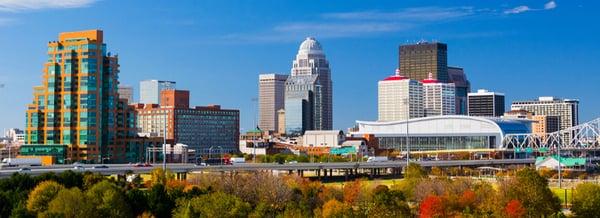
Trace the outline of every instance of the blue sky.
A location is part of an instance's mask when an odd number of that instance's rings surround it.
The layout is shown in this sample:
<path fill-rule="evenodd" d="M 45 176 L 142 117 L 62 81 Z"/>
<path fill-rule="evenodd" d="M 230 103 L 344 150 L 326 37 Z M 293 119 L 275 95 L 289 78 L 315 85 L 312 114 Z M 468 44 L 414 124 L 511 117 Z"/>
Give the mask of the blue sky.
<path fill-rule="evenodd" d="M 0 82 L 5 84 L 0 90 L 0 128 L 24 127 L 26 104 L 32 100 L 32 87 L 41 83 L 42 67 L 46 57 L 46 42 L 57 39 L 59 32 L 99 28 L 104 30 L 106 43 L 111 51 L 120 55 L 120 83 L 134 85 L 137 94 L 140 79 L 175 80 L 178 88 L 191 90 L 191 105 L 221 104 L 225 108 L 241 109 L 242 130 L 253 127 L 255 109 L 251 99 L 257 95 L 258 73 L 271 72 L 289 73 L 292 61 L 302 40 L 308 36 L 315 36 L 321 43 L 331 64 L 334 87 L 334 128 L 344 129 L 354 124 L 355 120 L 375 120 L 377 115 L 377 81 L 393 73 L 398 61 L 398 45 L 423 40 L 437 40 L 448 44 L 448 61 L 450 65 L 464 67 L 474 90 L 481 88 L 506 93 L 508 107 L 513 100 L 533 99 L 539 96 L 554 96 L 580 99 L 580 121 L 586 121 L 600 116 L 600 30 L 598 26 L 600 2 L 592 1 L 363 1 L 340 0 L 336 1 L 229 1 L 223 0 L 204 1 L 28 0 L 0 0 Z"/>

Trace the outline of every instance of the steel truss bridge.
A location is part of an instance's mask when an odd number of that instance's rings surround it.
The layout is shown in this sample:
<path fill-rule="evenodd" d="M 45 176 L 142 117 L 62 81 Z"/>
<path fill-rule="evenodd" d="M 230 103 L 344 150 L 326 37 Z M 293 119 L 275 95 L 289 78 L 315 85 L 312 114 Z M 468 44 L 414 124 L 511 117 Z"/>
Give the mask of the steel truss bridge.
<path fill-rule="evenodd" d="M 545 134 L 506 134 L 503 139 L 501 149 L 510 150 L 536 150 L 542 152 L 561 150 L 600 150 L 600 117 L 593 120 L 567 129 Z"/>

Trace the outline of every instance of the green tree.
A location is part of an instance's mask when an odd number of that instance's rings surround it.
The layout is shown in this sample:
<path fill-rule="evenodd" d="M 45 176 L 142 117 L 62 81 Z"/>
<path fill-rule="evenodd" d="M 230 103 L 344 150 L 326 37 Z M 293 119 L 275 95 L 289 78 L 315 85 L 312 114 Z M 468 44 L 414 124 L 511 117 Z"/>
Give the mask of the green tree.
<path fill-rule="evenodd" d="M 35 179 L 26 174 L 15 173 L 8 178 L 0 180 L 0 217 L 9 217 L 12 213 L 14 208 L 20 207 L 24 208 L 27 202 L 29 192 L 35 187 L 37 183 Z"/>
<path fill-rule="evenodd" d="M 371 207 L 367 211 L 367 217 L 410 217 L 410 209 L 407 203 L 404 195 L 401 191 L 395 190 L 389 190 L 388 186 L 382 185 L 378 185 L 373 191 L 372 202 Z"/>
<path fill-rule="evenodd" d="M 58 182 L 63 185 L 67 188 L 77 187 L 81 189 L 82 187 L 83 189 L 83 174 L 81 173 L 77 173 L 70 170 L 68 170 L 63 172 L 58 175 Z"/>
<path fill-rule="evenodd" d="M 141 215 L 145 212 L 148 207 L 146 192 L 136 188 L 127 191 L 126 194 L 127 201 L 131 207 L 132 213 L 135 217 L 137 217 Z"/>
<path fill-rule="evenodd" d="M 505 205 L 512 200 L 518 200 L 526 210 L 526 215 L 530 217 L 539 217 L 548 216 L 554 214 L 560 210 L 560 200 L 549 189 L 547 180 L 539 174 L 535 169 L 528 168 L 517 171 L 515 178 L 500 186 L 500 191 L 501 203 Z"/>
<path fill-rule="evenodd" d="M 94 185 L 86 192 L 86 196 L 92 206 L 93 205 L 102 217 L 130 217 L 132 213 L 131 212 L 130 207 L 124 194 L 116 185 L 110 182 L 105 180 Z"/>
<path fill-rule="evenodd" d="M 85 172 L 83 176 L 83 186 L 85 189 L 89 189 L 90 188 L 96 184 L 106 179 L 105 176 L 104 176 L 100 174 L 88 172 Z"/>
<path fill-rule="evenodd" d="M 273 161 L 277 163 L 281 164 L 285 163 L 286 157 L 286 155 L 280 153 L 273 155 Z"/>
<path fill-rule="evenodd" d="M 571 209 L 576 216 L 577 217 L 588 217 L 592 218 L 596 217 L 600 217 L 600 186 L 590 183 L 582 183 L 577 186 L 573 195 L 573 203 Z"/>
<path fill-rule="evenodd" d="M 148 207 L 150 211 L 154 216 L 159 217 L 169 217 L 171 214 L 171 212 L 175 205 L 175 202 L 170 198 L 164 185 L 159 183 L 152 186 L 149 191 L 147 197 Z"/>
<path fill-rule="evenodd" d="M 297 157 L 297 161 L 299 162 L 306 163 L 310 161 L 308 155 L 300 155 Z"/>
<path fill-rule="evenodd" d="M 410 163 L 405 171 L 405 178 L 398 183 L 393 186 L 393 189 L 399 190 L 403 192 L 408 199 L 414 200 L 415 194 L 415 187 L 422 181 L 427 178 L 427 174 L 425 170 L 419 165 L 415 163 Z"/>
<path fill-rule="evenodd" d="M 427 177 L 427 173 L 419 164 L 413 163 L 409 163 L 409 164 L 406 170 L 405 178 L 408 179 L 418 179 L 425 178 Z"/>
<path fill-rule="evenodd" d="M 80 217 L 91 218 L 102 217 L 94 209 L 92 204 L 89 203 L 84 195 L 79 188 L 75 187 L 70 189 L 62 189 L 56 196 L 48 205 L 48 210 L 41 214 L 41 217 L 54 217 L 75 218 Z"/>
<path fill-rule="evenodd" d="M 168 180 L 173 179 L 175 178 L 173 174 L 169 171 L 167 169 L 167 172 L 161 168 L 156 168 L 151 171 L 151 180 L 150 185 L 153 186 L 157 184 L 162 184 L 164 188 L 164 186 L 166 186 Z"/>
<path fill-rule="evenodd" d="M 174 212 L 174 217 L 180 218 L 197 217 L 247 217 L 251 210 L 251 207 L 249 203 L 243 201 L 239 198 L 235 196 L 221 192 L 215 192 L 208 194 L 193 198 L 191 200 L 179 201 L 177 207 Z"/>
<path fill-rule="evenodd" d="M 46 211 L 48 208 L 48 204 L 60 191 L 64 189 L 62 185 L 54 181 L 50 180 L 49 181 L 45 181 L 41 183 L 37 186 L 30 192 L 29 197 L 27 203 L 27 209 L 33 213 L 36 214 Z"/>

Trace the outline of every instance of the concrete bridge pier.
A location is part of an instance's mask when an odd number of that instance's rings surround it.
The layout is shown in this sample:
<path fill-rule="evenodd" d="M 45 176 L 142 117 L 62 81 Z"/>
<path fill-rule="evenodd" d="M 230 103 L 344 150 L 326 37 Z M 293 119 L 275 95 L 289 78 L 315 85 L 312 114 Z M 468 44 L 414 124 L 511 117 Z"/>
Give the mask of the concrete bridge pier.
<path fill-rule="evenodd" d="M 176 174 L 176 179 L 179 180 L 186 180 L 187 178 L 187 172 L 179 172 L 177 173 Z"/>
<path fill-rule="evenodd" d="M 344 181 L 347 181 L 348 179 L 348 170 L 346 169 L 344 169 Z"/>

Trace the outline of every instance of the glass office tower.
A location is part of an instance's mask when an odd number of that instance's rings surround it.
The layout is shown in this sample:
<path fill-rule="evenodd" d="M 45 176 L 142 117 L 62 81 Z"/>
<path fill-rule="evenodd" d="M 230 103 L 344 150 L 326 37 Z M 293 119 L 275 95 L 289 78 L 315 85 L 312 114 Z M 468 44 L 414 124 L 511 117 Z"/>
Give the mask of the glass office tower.
<path fill-rule="evenodd" d="M 54 156 L 59 164 L 78 161 L 93 163 L 126 162 L 128 156 L 136 159 L 135 155 L 127 154 L 137 149 L 128 141 L 136 136 L 135 125 L 135 111 L 126 104 L 126 100 L 119 100 L 118 87 L 118 75 L 119 71 L 118 56 L 109 53 L 103 39 L 103 32 L 99 30 L 89 30 L 85 31 L 60 33 L 58 41 L 49 42 L 47 51 L 48 59 L 44 65 L 42 85 L 34 87 L 34 94 L 33 101 L 28 106 L 26 114 L 26 135 L 25 144 L 20 148 L 21 155 L 41 155 Z"/>
<path fill-rule="evenodd" d="M 333 125 L 332 112 L 332 85 L 330 68 L 320 43 L 310 36 L 301 45 L 295 59 L 291 70 L 291 74 L 286 81 L 285 96 L 285 108 L 286 134 L 293 135 L 297 135 L 301 134 L 306 130 L 331 130 Z"/>

